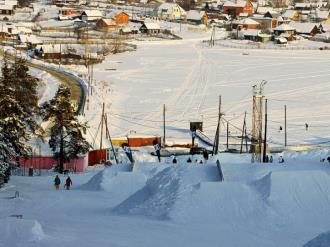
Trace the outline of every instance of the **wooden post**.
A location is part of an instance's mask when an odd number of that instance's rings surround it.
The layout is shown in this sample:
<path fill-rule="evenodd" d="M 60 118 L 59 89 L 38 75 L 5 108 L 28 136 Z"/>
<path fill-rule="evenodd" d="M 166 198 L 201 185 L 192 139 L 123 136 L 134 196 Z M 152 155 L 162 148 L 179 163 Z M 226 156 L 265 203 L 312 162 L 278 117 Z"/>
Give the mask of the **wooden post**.
<path fill-rule="evenodd" d="M 244 117 L 242 132 L 241 141 L 240 153 L 242 153 L 243 145 L 244 135 L 246 132 L 246 111 Z M 245 138 L 246 140 L 246 136 L 245 134 Z"/>
<path fill-rule="evenodd" d="M 284 125 L 285 137 L 285 148 L 287 145 L 287 109 L 286 104 L 284 107 L 285 121 Z"/>
<path fill-rule="evenodd" d="M 220 132 L 220 128 L 221 114 L 222 116 L 221 111 L 221 94 L 219 97 L 219 108 L 218 119 L 218 123 L 216 133 L 216 135 L 213 148 L 213 152 L 211 153 L 216 154 L 217 154 L 219 149 L 219 142 Z"/>
<path fill-rule="evenodd" d="M 165 112 L 166 108 L 165 107 L 165 103 L 163 106 L 163 147 L 165 148 L 166 140 L 165 136 L 166 138 L 165 123 Z"/>
<path fill-rule="evenodd" d="M 263 161 L 265 164 L 266 160 L 266 156 L 267 148 L 266 150 L 267 142 L 267 98 L 265 101 L 265 126 L 264 135 L 263 150 Z"/>
<path fill-rule="evenodd" d="M 100 146 L 100 150 L 102 150 L 102 146 L 103 142 L 102 144 L 103 138 L 103 129 L 104 115 L 104 108 L 105 104 L 103 103 L 102 109 L 101 124 L 101 131 Z"/>
<path fill-rule="evenodd" d="M 228 151 L 229 148 L 229 123 L 227 120 L 227 134 L 226 147 Z"/>

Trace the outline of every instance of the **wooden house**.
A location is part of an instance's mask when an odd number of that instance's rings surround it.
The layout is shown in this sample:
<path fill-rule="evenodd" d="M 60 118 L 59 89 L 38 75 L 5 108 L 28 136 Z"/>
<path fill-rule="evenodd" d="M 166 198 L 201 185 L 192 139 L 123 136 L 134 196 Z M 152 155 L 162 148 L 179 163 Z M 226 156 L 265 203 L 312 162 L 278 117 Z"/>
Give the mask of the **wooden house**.
<path fill-rule="evenodd" d="M 141 33 L 152 35 L 152 34 L 156 34 L 160 33 L 161 30 L 159 24 L 157 23 L 156 23 L 147 22 L 143 23 L 139 30 L 140 30 Z"/>
<path fill-rule="evenodd" d="M 155 9 L 155 13 L 154 14 L 159 18 L 163 20 L 181 20 L 186 19 L 187 14 L 185 10 L 179 5 L 176 3 L 164 3 L 159 6 L 159 7 Z"/>
<path fill-rule="evenodd" d="M 296 31 L 296 28 L 293 27 L 288 24 L 281 24 L 281 25 L 273 29 L 275 35 L 280 36 L 282 34 L 295 35 Z"/>
<path fill-rule="evenodd" d="M 103 17 L 103 13 L 102 15 L 101 11 L 97 10 L 85 10 L 85 12 L 84 10 L 80 16 L 80 19 L 83 21 L 91 22 L 95 22 Z"/>
<path fill-rule="evenodd" d="M 13 15 L 14 13 L 14 6 L 12 5 L 0 5 L 0 15 Z"/>
<path fill-rule="evenodd" d="M 321 33 L 321 31 L 319 27 L 320 26 L 315 23 L 309 23 L 293 22 L 289 22 L 290 26 L 296 29 L 296 33 L 301 35 L 314 36 L 317 34 Z"/>
<path fill-rule="evenodd" d="M 120 11 L 116 11 L 118 12 L 114 12 L 109 16 L 107 17 L 109 17 L 115 21 L 117 25 L 126 25 L 128 24 L 130 20 L 129 16 L 126 12 Z"/>
<path fill-rule="evenodd" d="M 207 25 L 208 23 L 208 16 L 206 12 L 205 11 L 191 10 L 187 12 L 187 22 L 198 25 L 201 24 Z"/>
<path fill-rule="evenodd" d="M 260 23 L 250 18 L 246 18 L 238 21 L 233 21 L 232 24 L 232 28 L 235 29 L 261 29 L 261 27 Z"/>
<path fill-rule="evenodd" d="M 244 13 L 248 15 L 252 15 L 253 13 L 253 5 L 251 1 L 249 0 L 236 0 L 235 2 L 229 1 L 225 2 L 223 6 L 223 9 L 224 13 L 233 16 L 237 16 L 241 14 L 242 13 Z"/>
<path fill-rule="evenodd" d="M 96 23 L 97 29 L 102 30 L 113 30 L 117 27 L 117 23 L 112 19 L 108 19 L 103 18 L 99 19 Z"/>
<path fill-rule="evenodd" d="M 282 16 L 284 20 L 291 20 L 298 21 L 300 18 L 300 13 L 298 11 L 294 10 L 286 10 Z"/>

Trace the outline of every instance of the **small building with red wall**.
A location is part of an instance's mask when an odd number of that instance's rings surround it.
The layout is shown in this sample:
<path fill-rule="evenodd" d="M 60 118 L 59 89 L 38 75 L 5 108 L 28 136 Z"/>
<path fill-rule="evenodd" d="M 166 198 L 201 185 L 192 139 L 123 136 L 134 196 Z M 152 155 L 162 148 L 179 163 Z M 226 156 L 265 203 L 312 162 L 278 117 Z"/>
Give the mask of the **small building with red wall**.
<path fill-rule="evenodd" d="M 25 160 L 22 156 L 20 159 L 20 166 L 25 168 L 42 169 L 50 170 L 51 169 L 58 164 L 59 164 L 59 160 L 55 159 L 51 156 L 32 156 Z M 69 170 L 75 172 L 83 172 L 85 169 L 84 161 L 84 157 L 80 157 L 77 159 L 72 160 L 69 162 L 64 164 L 64 170 Z"/>
<path fill-rule="evenodd" d="M 232 16 L 236 16 L 242 13 L 247 13 L 245 14 L 252 15 L 253 13 L 253 6 L 250 0 L 248 0 L 244 1 L 240 0 L 233 1 L 235 2 L 229 1 L 225 2 L 223 6 L 224 13 Z"/>

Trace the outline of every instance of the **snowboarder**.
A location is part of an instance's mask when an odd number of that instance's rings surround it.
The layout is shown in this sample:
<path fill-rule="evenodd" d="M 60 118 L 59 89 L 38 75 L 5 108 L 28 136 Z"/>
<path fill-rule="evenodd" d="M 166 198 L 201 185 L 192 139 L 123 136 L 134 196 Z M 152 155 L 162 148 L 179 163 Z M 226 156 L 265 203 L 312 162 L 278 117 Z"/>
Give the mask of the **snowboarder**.
<path fill-rule="evenodd" d="M 158 159 L 159 163 L 161 161 L 160 154 L 161 146 L 156 140 L 152 143 L 154 144 L 154 148 L 156 152 Z"/>
<path fill-rule="evenodd" d="M 206 164 L 209 157 L 208 151 L 206 149 L 204 150 L 203 151 L 203 157 L 205 161 Z"/>
<path fill-rule="evenodd" d="M 283 129 L 281 125 L 279 128 L 279 132 L 281 132 Z"/>
<path fill-rule="evenodd" d="M 72 181 L 70 177 L 71 176 L 68 176 L 65 183 L 65 186 L 67 190 L 70 190 L 70 186 L 72 185 Z"/>
<path fill-rule="evenodd" d="M 122 146 L 122 147 L 128 158 L 131 163 L 135 163 L 134 162 L 131 149 L 127 143 L 123 143 Z"/>
<path fill-rule="evenodd" d="M 269 161 L 271 164 L 273 162 L 273 158 L 274 157 L 270 156 Z"/>
<path fill-rule="evenodd" d="M 279 159 L 279 163 L 284 163 L 284 160 L 282 156 L 280 156 Z"/>
<path fill-rule="evenodd" d="M 305 124 L 305 128 L 307 132 L 309 127 L 309 126 L 306 122 Z"/>
<path fill-rule="evenodd" d="M 60 182 L 60 178 L 58 176 L 57 174 L 54 180 L 54 185 L 56 190 L 59 190 L 61 181 Z"/>
<path fill-rule="evenodd" d="M 330 155 L 328 158 L 327 156 L 327 160 L 330 164 Z"/>
<path fill-rule="evenodd" d="M 192 147 L 194 147 L 194 143 L 196 136 L 196 127 L 193 127 L 191 134 L 192 138 Z"/>
<path fill-rule="evenodd" d="M 190 157 L 188 157 L 187 163 L 192 163 L 192 161 Z"/>
<path fill-rule="evenodd" d="M 265 163 L 269 163 L 269 156 L 267 154 L 265 157 Z"/>

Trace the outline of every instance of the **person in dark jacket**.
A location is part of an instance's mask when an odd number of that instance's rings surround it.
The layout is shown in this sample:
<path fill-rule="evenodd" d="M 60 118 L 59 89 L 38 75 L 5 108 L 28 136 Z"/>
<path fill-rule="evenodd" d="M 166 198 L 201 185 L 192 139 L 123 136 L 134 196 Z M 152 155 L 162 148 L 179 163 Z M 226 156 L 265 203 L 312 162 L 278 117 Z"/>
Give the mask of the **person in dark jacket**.
<path fill-rule="evenodd" d="M 174 154 L 173 156 L 172 163 L 175 164 L 177 163 L 177 160 Z"/>
<path fill-rule="evenodd" d="M 128 144 L 127 143 L 123 143 L 122 146 L 123 149 L 128 158 L 131 163 L 135 163 L 134 162 L 132 154 L 132 151 Z"/>
<path fill-rule="evenodd" d="M 58 176 L 57 174 L 54 180 L 54 185 L 56 190 L 59 190 L 61 182 L 59 177 Z"/>
<path fill-rule="evenodd" d="M 158 158 L 159 163 L 161 160 L 160 155 L 161 145 L 155 140 L 153 143 L 156 154 Z"/>
<path fill-rule="evenodd" d="M 203 150 L 203 157 L 205 161 L 205 163 L 207 163 L 209 156 L 208 152 L 205 148 L 205 150 Z"/>
<path fill-rule="evenodd" d="M 195 144 L 196 132 L 196 127 L 193 127 L 192 132 L 191 130 L 192 142 L 192 146 L 193 148 Z"/>
<path fill-rule="evenodd" d="M 192 161 L 190 157 L 188 157 L 187 163 L 192 163 Z"/>
<path fill-rule="evenodd" d="M 70 177 L 71 176 L 68 176 L 65 183 L 65 186 L 67 190 L 70 190 L 70 186 L 72 186 L 72 181 Z"/>

